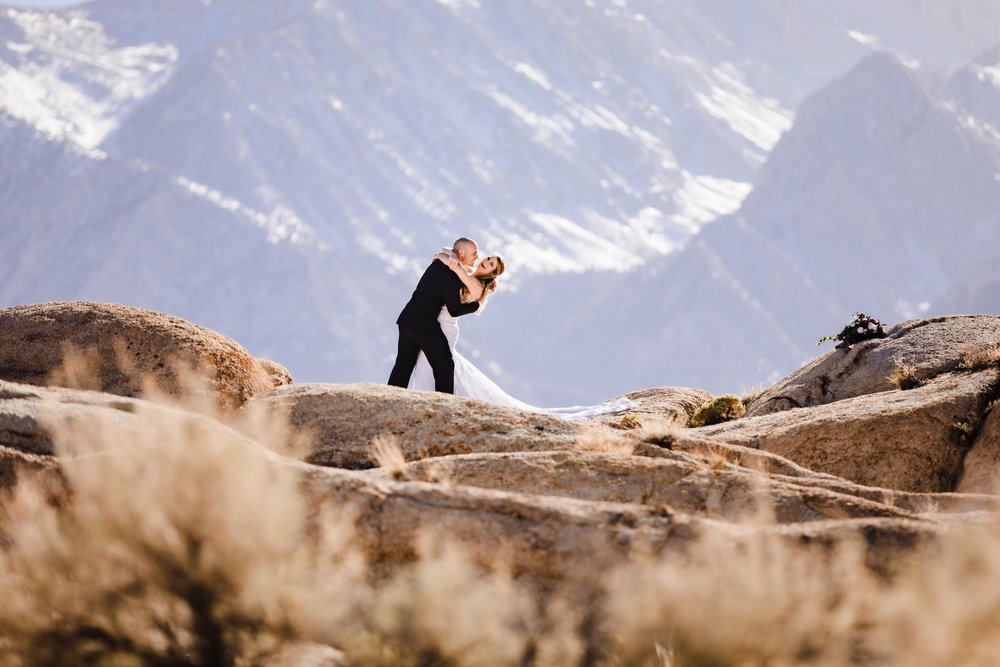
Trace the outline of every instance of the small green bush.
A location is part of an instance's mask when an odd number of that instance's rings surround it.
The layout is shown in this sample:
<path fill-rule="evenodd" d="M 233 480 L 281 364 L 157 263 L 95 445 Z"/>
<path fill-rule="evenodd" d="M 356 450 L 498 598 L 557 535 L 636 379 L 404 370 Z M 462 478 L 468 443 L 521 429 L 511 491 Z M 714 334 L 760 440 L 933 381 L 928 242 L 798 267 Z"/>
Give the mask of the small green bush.
<path fill-rule="evenodd" d="M 966 421 L 962 420 L 954 421 L 950 426 L 950 434 L 957 445 L 965 445 L 967 444 L 972 433 L 972 425 Z"/>
<path fill-rule="evenodd" d="M 724 395 L 715 398 L 703 405 L 689 420 L 689 427 L 701 427 L 726 422 L 743 416 L 745 412 L 745 407 L 741 399 L 734 395 Z"/>

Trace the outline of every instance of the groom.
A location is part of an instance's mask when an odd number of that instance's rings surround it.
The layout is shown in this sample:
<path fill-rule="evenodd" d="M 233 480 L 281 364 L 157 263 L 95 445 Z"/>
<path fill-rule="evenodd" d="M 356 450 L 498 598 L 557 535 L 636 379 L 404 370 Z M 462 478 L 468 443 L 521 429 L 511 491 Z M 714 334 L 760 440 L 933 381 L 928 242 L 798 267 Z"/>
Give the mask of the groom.
<path fill-rule="evenodd" d="M 459 295 L 463 286 L 461 278 L 444 263 L 434 260 L 421 277 L 411 298 L 401 312 L 396 322 L 399 328 L 399 335 L 397 357 L 388 381 L 389 385 L 407 388 L 421 349 L 425 354 L 434 374 L 436 391 L 454 394 L 454 362 L 449 344 L 437 320 L 442 307 L 446 306 L 450 314 L 454 317 L 476 312 L 480 305 L 478 301 L 462 303 Z M 466 238 L 460 238 L 454 242 L 453 249 L 462 265 L 471 266 L 479 256 L 476 242 Z"/>

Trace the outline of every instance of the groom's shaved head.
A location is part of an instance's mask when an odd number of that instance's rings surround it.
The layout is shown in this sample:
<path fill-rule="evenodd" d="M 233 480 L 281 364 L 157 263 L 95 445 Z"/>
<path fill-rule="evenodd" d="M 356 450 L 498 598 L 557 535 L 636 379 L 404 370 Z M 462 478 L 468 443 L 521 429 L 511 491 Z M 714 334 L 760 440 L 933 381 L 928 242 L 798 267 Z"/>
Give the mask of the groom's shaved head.
<path fill-rule="evenodd" d="M 462 263 L 468 266 L 472 265 L 478 257 L 478 248 L 476 243 L 470 239 L 462 237 L 454 241 L 453 248 L 454 252 Z"/>

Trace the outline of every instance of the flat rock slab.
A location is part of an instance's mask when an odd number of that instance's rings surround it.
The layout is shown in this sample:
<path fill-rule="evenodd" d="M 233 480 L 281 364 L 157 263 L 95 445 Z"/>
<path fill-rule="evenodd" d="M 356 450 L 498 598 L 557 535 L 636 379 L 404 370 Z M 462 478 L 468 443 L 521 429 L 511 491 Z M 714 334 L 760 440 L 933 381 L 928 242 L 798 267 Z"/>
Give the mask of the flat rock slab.
<path fill-rule="evenodd" d="M 732 443 L 705 433 L 703 428 L 685 428 L 663 432 L 655 430 L 649 431 L 626 432 L 637 440 L 632 447 L 633 454 L 655 458 L 672 457 L 671 452 L 683 452 L 711 460 L 718 460 L 746 469 L 771 475 L 783 475 L 791 477 L 825 478 L 831 480 L 840 480 L 839 477 L 811 470 L 778 455 L 751 447 Z"/>
<path fill-rule="evenodd" d="M 698 389 L 681 387 L 655 387 L 629 393 L 617 398 L 627 398 L 637 402 L 637 406 L 624 413 L 637 421 L 640 426 L 669 426 L 686 427 L 691 416 L 705 403 L 713 398 L 711 393 Z M 596 416 L 594 422 L 613 426 L 622 424 L 623 413 Z"/>
<path fill-rule="evenodd" d="M 305 458 L 308 462 L 326 466 L 353 469 L 368 469 L 376 466 L 371 456 L 373 441 L 378 437 L 390 437 L 397 443 L 407 461 L 453 454 L 483 452 L 537 451 L 569 448 L 579 439 L 598 431 L 594 425 L 489 404 L 474 400 L 435 392 L 422 392 L 372 384 L 301 384 L 277 388 L 269 394 L 251 401 L 245 409 L 261 409 L 271 414 L 287 416 L 295 432 L 311 441 L 311 450 Z"/>
<path fill-rule="evenodd" d="M 59 445 L 74 447 L 77 443 L 92 444 L 95 439 L 114 447 L 139 446 L 156 438 L 159 431 L 165 428 L 192 443 L 191 457 L 197 457 L 197 443 L 214 440 L 229 439 L 260 450 L 262 456 L 277 456 L 235 430 L 213 419 L 169 406 L 104 393 L 53 387 L 40 387 L 0 381 L 0 487 L 12 489 L 24 473 L 59 469 Z"/>
<path fill-rule="evenodd" d="M 700 465 L 708 465 L 714 470 L 727 470 L 735 472 L 755 472 L 765 475 L 769 483 L 787 483 L 797 488 L 825 490 L 870 501 L 877 505 L 897 508 L 911 515 L 921 516 L 939 521 L 961 523 L 978 521 L 985 516 L 1000 514 L 1000 497 L 981 493 L 929 493 L 909 492 L 858 484 L 830 474 L 814 472 L 772 453 L 718 441 L 679 437 L 672 451 L 657 446 L 638 444 L 633 453 L 638 456 L 673 459 L 676 455 L 696 459 Z M 680 432 L 682 437 L 690 434 L 693 430 Z"/>
<path fill-rule="evenodd" d="M 353 513 L 360 543 L 364 545 L 371 562 L 387 571 L 416 559 L 418 542 L 427 535 L 461 544 L 474 559 L 485 564 L 506 562 L 514 574 L 536 580 L 560 579 L 579 582 L 582 591 L 601 587 L 606 571 L 640 556 L 655 555 L 666 549 L 683 549 L 708 533 L 733 540 L 734 545 L 763 531 L 784 537 L 794 544 L 815 544 L 824 549 L 837 540 L 859 539 L 870 548 L 870 562 L 883 561 L 941 535 L 944 527 L 930 520 L 889 517 L 869 517 L 777 525 L 745 526 L 694 516 L 668 508 L 539 495 L 448 484 L 373 479 L 366 473 L 311 466 L 303 470 L 303 486 L 315 511 L 321 515 L 324 507 Z"/>
<path fill-rule="evenodd" d="M 538 581 L 557 579 L 577 582 L 581 591 L 598 590 L 608 569 L 645 555 L 688 546 L 708 532 L 738 541 L 767 530 L 798 544 L 803 537 L 824 548 L 835 538 L 863 539 L 871 548 L 873 561 L 941 534 L 942 524 L 833 494 L 790 490 L 782 513 L 810 513 L 831 518 L 796 525 L 824 524 L 822 529 L 787 530 L 789 525 L 743 526 L 717 519 L 753 494 L 748 471 L 718 470 L 681 452 L 672 461 L 638 457 L 624 466 L 613 454 L 570 452 L 546 459 L 553 465 L 535 466 L 537 483 L 568 489 L 569 478 L 592 480 L 595 494 L 604 485 L 624 500 L 636 493 L 650 493 L 650 504 L 538 494 L 461 485 L 373 479 L 373 474 L 311 465 L 275 454 L 227 426 L 195 414 L 134 399 L 76 391 L 4 384 L 0 386 L 0 405 L 34 401 L 38 403 L 37 427 L 56 424 L 64 437 L 96 437 L 112 448 L 101 456 L 115 456 L 114 449 L 148 442 L 190 440 L 190 456 L 198 457 L 197 443 L 232 441 L 277 465 L 296 469 L 312 515 L 320 521 L 327 510 L 353 517 L 358 540 L 377 572 L 387 573 L 416 558 L 421 541 L 429 537 L 458 542 L 480 563 L 508 562 L 513 573 Z M 428 419 L 426 438 L 437 441 L 443 423 L 456 424 L 477 434 L 469 446 L 573 447 L 582 432 L 580 424 L 514 411 L 489 412 L 476 401 L 429 393 L 422 396 L 393 387 L 354 385 L 345 387 L 314 386 L 324 412 L 333 400 L 347 428 L 380 419 L 378 433 L 396 421 L 411 428 Z M 658 499 L 712 510 L 701 516 L 679 510 Z M 98 456 L 74 457 L 73 466 L 86 466 Z M 509 480 L 514 485 L 532 482 L 527 472 Z M 38 438 L 32 448 L 48 452 L 53 446 Z M 634 483 L 621 476 L 616 487 L 609 482 L 620 475 L 635 475 Z M 524 455 L 517 464 L 526 469 L 534 463 Z M 487 423 L 468 422 L 475 414 Z M 65 443 L 58 437 L 48 436 L 48 442 Z M 604 428 L 588 427 L 607 436 Z M 292 393 L 294 386 L 275 391 Z"/>
<path fill-rule="evenodd" d="M 50 420 L 55 419 L 63 420 L 84 419 L 98 420 L 109 429 L 125 429 L 135 423 L 133 415 L 141 401 L 103 393 L 59 388 L 46 388 L 0 381 L 0 446 L 31 455 L 50 456 L 56 454 Z"/>
<path fill-rule="evenodd" d="M 265 367 L 236 342 L 218 333 L 166 314 L 122 305 L 85 302 L 53 302 L 0 309 L 0 379 L 20 383 L 88 389 L 129 397 L 140 396 L 144 390 L 144 382 L 151 381 L 158 390 L 175 397 L 183 397 L 185 373 L 203 374 L 221 407 L 237 408 L 252 396 L 270 391 L 276 385 Z"/>
<path fill-rule="evenodd" d="M 957 370 L 967 354 L 979 349 L 988 349 L 1000 346 L 1000 317 L 980 315 L 942 317 L 907 321 L 890 329 L 887 337 L 858 343 L 849 350 L 834 350 L 813 360 L 763 393 L 748 406 L 746 417 L 760 416 L 795 408 L 816 406 L 863 395 L 894 390 L 898 388 L 891 378 L 902 368 L 910 368 L 918 381 L 925 382 L 939 375 Z"/>
<path fill-rule="evenodd" d="M 728 466 L 714 466 L 711 462 L 680 454 L 658 458 L 609 453 L 563 451 L 559 452 L 523 452 L 496 454 L 472 454 L 422 460 L 407 465 L 404 474 L 409 480 L 442 479 L 451 484 L 585 500 L 667 507 L 693 515 L 729 521 L 737 521 L 772 515 L 779 523 L 862 517 L 882 517 L 913 518 L 913 514 L 888 505 L 824 489 L 769 480 L 765 475 Z M 390 479 L 392 474 L 381 469 L 371 473 L 382 479 Z"/>
<path fill-rule="evenodd" d="M 945 492 L 953 490 L 969 445 L 967 429 L 979 419 L 997 388 L 1000 374 L 994 370 L 975 373 L 954 373 L 941 376 L 921 387 L 906 391 L 898 390 L 857 397 L 819 406 L 742 419 L 699 429 L 700 434 L 727 442 L 772 452 L 812 470 L 831 474 L 863 485 L 917 492 Z"/>

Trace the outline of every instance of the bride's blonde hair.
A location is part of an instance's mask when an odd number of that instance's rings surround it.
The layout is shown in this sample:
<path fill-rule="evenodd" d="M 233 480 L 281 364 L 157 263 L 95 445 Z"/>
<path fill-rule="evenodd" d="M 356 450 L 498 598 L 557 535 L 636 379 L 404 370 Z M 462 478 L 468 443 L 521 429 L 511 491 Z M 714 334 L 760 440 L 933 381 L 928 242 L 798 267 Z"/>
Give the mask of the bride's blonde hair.
<path fill-rule="evenodd" d="M 498 278 L 505 272 L 505 262 L 500 254 L 492 255 L 496 261 L 496 266 L 492 272 L 478 276 L 476 276 L 483 286 L 483 291 L 477 300 L 481 304 L 485 304 L 487 297 L 498 289 Z M 466 300 L 469 294 L 468 289 L 463 286 L 462 293 L 462 301 Z"/>

